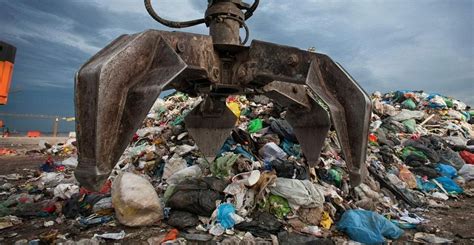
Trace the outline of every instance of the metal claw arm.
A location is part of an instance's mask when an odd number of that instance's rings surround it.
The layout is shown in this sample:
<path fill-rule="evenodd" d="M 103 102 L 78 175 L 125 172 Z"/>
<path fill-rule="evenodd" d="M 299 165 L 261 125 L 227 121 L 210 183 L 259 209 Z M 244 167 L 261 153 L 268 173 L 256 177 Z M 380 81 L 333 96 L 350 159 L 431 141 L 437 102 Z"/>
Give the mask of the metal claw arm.
<path fill-rule="evenodd" d="M 370 110 L 370 100 L 363 90 L 340 66 L 325 55 L 307 52 L 295 48 L 257 41 L 252 42 L 251 47 L 240 47 L 231 53 L 222 53 L 220 47 L 208 36 L 175 32 L 163 32 L 151 30 L 139 34 L 122 36 L 98 53 L 80 69 L 76 76 L 76 109 L 79 161 L 76 177 L 82 185 L 96 190 L 108 176 L 132 137 L 161 91 L 166 88 L 173 88 L 195 96 L 204 95 L 207 99 L 185 117 L 186 126 L 207 159 L 211 160 L 229 135 L 236 121 L 235 116 L 227 109 L 223 100 L 227 95 L 242 93 L 245 89 L 264 90 L 270 98 L 288 107 L 287 119 L 294 129 L 308 163 L 313 166 L 318 163 L 321 150 L 331 122 L 336 130 L 351 176 L 353 186 L 358 185 L 366 175 L 365 158 Z M 325 103 L 329 113 L 324 108 L 312 94 L 316 95 Z"/>
<path fill-rule="evenodd" d="M 89 60 L 76 74 L 75 90 L 76 119 L 76 130 L 78 138 L 79 165 L 75 172 L 76 179 L 84 186 L 93 190 L 98 190 L 107 178 L 137 129 L 164 87 L 168 85 L 173 79 L 185 69 L 186 65 L 183 61 L 162 37 L 159 32 L 151 31 L 133 35 L 125 35 L 120 37 Z"/>
<path fill-rule="evenodd" d="M 349 168 L 352 186 L 360 184 L 367 174 L 367 169 L 365 163 L 369 125 L 371 110 L 371 103 L 369 97 L 344 69 L 325 55 L 303 51 L 295 48 L 258 41 L 253 41 L 249 51 L 248 67 L 253 67 L 248 70 L 251 78 L 249 83 L 255 86 L 270 84 L 274 81 L 281 81 L 289 84 L 285 86 L 305 85 L 326 104 L 329 110 L 331 121 L 337 133 L 344 156 Z M 318 161 L 323 141 L 329 128 L 324 114 L 318 104 L 309 103 L 310 110 L 306 115 L 299 110 L 289 109 L 289 123 L 295 127 L 295 132 L 310 165 L 315 165 Z M 279 91 L 279 97 L 291 97 L 291 91 Z M 278 102 L 279 98 L 273 97 Z"/>

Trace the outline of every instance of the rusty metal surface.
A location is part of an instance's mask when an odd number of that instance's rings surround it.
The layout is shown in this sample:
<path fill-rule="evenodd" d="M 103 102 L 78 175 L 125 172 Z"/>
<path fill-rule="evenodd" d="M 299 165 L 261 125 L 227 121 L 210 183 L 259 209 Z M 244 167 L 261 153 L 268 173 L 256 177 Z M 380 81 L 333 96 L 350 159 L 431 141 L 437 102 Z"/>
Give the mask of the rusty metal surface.
<path fill-rule="evenodd" d="M 263 87 L 263 92 L 264 90 L 266 96 L 275 100 L 282 106 L 285 107 L 299 106 L 304 108 L 303 111 L 308 111 L 311 107 L 306 91 L 306 86 L 276 81 L 274 81 Z"/>
<path fill-rule="evenodd" d="M 209 31 L 210 35 L 213 39 L 214 44 L 224 44 L 239 45 L 242 43 L 240 39 L 240 35 L 239 31 L 241 26 L 244 21 L 244 14 L 235 3 L 221 1 L 213 4 L 208 8 L 205 15 L 208 20 Z"/>
<path fill-rule="evenodd" d="M 201 104 L 192 110 L 184 119 L 186 128 L 190 134 L 208 162 L 212 162 L 225 141 L 230 135 L 232 130 L 236 124 L 237 118 L 227 106 L 222 98 L 213 98 L 208 96 Z"/>
<path fill-rule="evenodd" d="M 264 87 L 265 95 L 284 107 L 288 108 L 285 118 L 293 128 L 297 139 L 300 144 L 308 165 L 311 167 L 315 167 L 319 162 L 321 150 L 331 125 L 329 114 L 313 97 L 308 95 L 306 87 L 307 86 L 275 81 Z"/>
<path fill-rule="evenodd" d="M 139 34 L 120 37 L 95 56 L 80 69 L 76 76 L 75 92 L 76 120 L 76 130 L 78 137 L 79 165 L 74 175 L 82 185 L 92 189 L 98 189 L 108 176 L 130 141 L 134 133 L 164 87 L 186 68 L 186 64 L 157 32 L 147 32 Z"/>
<path fill-rule="evenodd" d="M 162 90 L 172 88 L 196 96 L 203 96 L 205 100 L 185 117 L 185 125 L 201 151 L 208 160 L 212 160 L 235 125 L 236 118 L 225 105 L 224 99 L 231 94 L 237 94 L 247 91 L 264 91 L 268 96 L 288 109 L 286 120 L 292 125 L 308 164 L 314 167 L 318 162 L 324 140 L 332 123 L 337 133 L 350 173 L 352 186 L 358 185 L 367 174 L 365 159 L 371 105 L 368 96 L 343 68 L 325 55 L 304 51 L 296 48 L 255 40 L 248 46 L 243 46 L 238 39 L 238 31 L 247 16 L 242 10 L 250 8 L 239 1 L 212 1 L 208 10 L 207 24 L 211 26 L 210 36 L 187 33 L 150 30 L 138 34 L 121 36 L 89 60 L 77 73 L 75 97 L 79 159 L 76 177 L 87 188 L 98 189 L 107 177 L 150 108 Z M 220 19 L 227 8 L 232 18 Z M 325 106 L 320 105 L 319 100 L 324 102 Z"/>

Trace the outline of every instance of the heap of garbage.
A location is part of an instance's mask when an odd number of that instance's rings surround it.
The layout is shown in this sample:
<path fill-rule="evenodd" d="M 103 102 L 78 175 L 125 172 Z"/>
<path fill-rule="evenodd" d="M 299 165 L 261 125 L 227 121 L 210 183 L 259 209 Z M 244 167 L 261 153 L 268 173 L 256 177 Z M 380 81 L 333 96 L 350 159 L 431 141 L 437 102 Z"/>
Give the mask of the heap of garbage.
<path fill-rule="evenodd" d="M 33 149 L 23 148 L 21 143 L 15 145 L 13 144 L 15 147 L 20 149 L 4 148 L 0 148 L 0 156 L 24 156 L 24 155 L 33 157 L 42 156 L 68 157 L 75 156 L 77 155 L 76 142 L 76 138 L 75 133 L 66 138 L 62 141 L 57 142 L 56 144 L 52 144 L 48 143 L 45 139 L 39 140 L 37 149 Z"/>
<path fill-rule="evenodd" d="M 212 163 L 206 160 L 186 130 L 183 119 L 201 100 L 177 92 L 156 102 L 100 192 L 92 192 L 80 187 L 72 174 L 77 161 L 73 156 L 61 162 L 48 161 L 41 166 L 41 172 L 30 172 L 26 185 L 16 186 L 10 182 L 22 177 L 17 175 L 0 176 L 0 230 L 7 231 L 31 217 L 56 217 L 44 223 L 45 227 L 69 222 L 84 229 L 102 225 L 130 227 L 163 226 L 163 235 L 148 239 L 149 244 L 183 244 L 187 242 L 221 242 L 225 244 L 238 244 L 242 242 L 253 242 L 273 244 L 300 244 L 309 242 L 338 243 L 351 240 L 362 243 L 382 243 L 403 238 L 403 232 L 429 222 L 419 211 L 428 208 L 444 208 L 446 200 L 474 194 L 474 111 L 461 101 L 437 94 L 428 94 L 421 91 L 397 91 L 385 94 L 377 92 L 372 95 L 373 109 L 367 157 L 368 177 L 357 187 L 350 186 L 348 171 L 335 132 L 330 133 L 323 148 L 319 165 L 314 168 L 309 168 L 291 127 L 285 120 L 285 109 L 260 95 L 249 98 L 242 96 L 227 97 L 227 106 L 238 118 L 236 126 Z M 429 233 L 417 232 L 412 241 L 430 243 L 453 241 Z M 109 239 L 121 240 L 128 236 L 124 231 L 117 233 L 95 234 L 91 240 L 96 242 Z M 38 241 L 68 241 L 69 237 L 56 231 L 39 236 Z"/>

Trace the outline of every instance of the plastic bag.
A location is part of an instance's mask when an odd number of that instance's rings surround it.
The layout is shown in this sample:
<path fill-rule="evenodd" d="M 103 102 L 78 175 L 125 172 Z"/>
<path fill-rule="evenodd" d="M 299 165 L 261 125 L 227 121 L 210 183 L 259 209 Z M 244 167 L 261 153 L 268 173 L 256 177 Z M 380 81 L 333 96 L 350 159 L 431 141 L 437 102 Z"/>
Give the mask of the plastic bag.
<path fill-rule="evenodd" d="M 410 119 L 406 120 L 402 122 L 405 127 L 406 132 L 409 133 L 414 133 L 416 130 L 416 123 L 415 119 Z"/>
<path fill-rule="evenodd" d="M 271 194 L 266 202 L 263 204 L 262 209 L 268 211 L 276 216 L 277 218 L 282 219 L 291 212 L 291 209 L 286 199 L 280 196 Z"/>
<path fill-rule="evenodd" d="M 336 187 L 340 187 L 342 184 L 343 174 L 343 170 L 339 168 L 331 168 L 328 172 L 329 175 L 336 186 Z"/>
<path fill-rule="evenodd" d="M 401 229 L 384 217 L 372 211 L 360 210 L 347 210 L 342 216 L 337 225 L 337 229 L 344 232 L 353 240 L 361 243 L 372 244 L 381 244 L 385 242 L 384 237 L 391 239 L 397 239 L 404 233 Z"/>
<path fill-rule="evenodd" d="M 460 157 L 458 153 L 454 151 L 449 148 L 447 148 L 440 151 L 440 161 L 444 163 L 448 164 L 452 166 L 456 169 L 461 169 L 461 167 L 465 164 L 464 160 Z"/>
<path fill-rule="evenodd" d="M 466 164 L 459 170 L 458 174 L 464 178 L 466 182 L 474 179 L 474 165 L 470 164 Z"/>
<path fill-rule="evenodd" d="M 474 164 L 474 153 L 472 153 L 468 151 L 461 151 L 459 154 L 461 157 L 465 162 L 465 163 L 470 164 Z"/>
<path fill-rule="evenodd" d="M 294 133 L 294 131 L 290 124 L 285 120 L 283 119 L 279 119 L 271 122 L 271 130 L 276 133 L 280 136 L 293 142 L 297 142 L 296 136 Z"/>
<path fill-rule="evenodd" d="M 172 176 L 175 173 L 186 168 L 187 168 L 187 163 L 185 159 L 181 158 L 178 154 L 174 154 L 166 163 L 164 167 L 162 178 L 165 180 Z"/>
<path fill-rule="evenodd" d="M 402 167 L 400 170 L 399 175 L 399 179 L 403 181 L 407 184 L 410 189 L 413 189 L 417 187 L 417 182 L 415 177 L 406 167 Z"/>
<path fill-rule="evenodd" d="M 199 165 L 193 165 L 193 166 L 185 168 L 176 172 L 172 175 L 166 180 L 166 183 L 171 184 L 177 184 L 182 181 L 186 179 L 193 178 L 198 178 L 202 176 L 202 171 Z"/>
<path fill-rule="evenodd" d="M 266 212 L 257 212 L 252 215 L 252 220 L 247 222 L 247 221 L 235 225 L 235 229 L 243 231 L 247 231 L 251 233 L 256 236 L 269 238 L 271 233 L 275 235 L 282 229 L 283 225 L 279 222 L 277 218 L 271 214 Z"/>
<path fill-rule="evenodd" d="M 244 157 L 253 161 L 255 161 L 255 157 L 241 145 L 242 143 L 239 144 L 231 138 L 228 138 L 225 142 L 220 151 L 218 154 L 218 156 L 224 155 L 225 153 L 229 152 L 233 152 L 233 153 L 242 155 Z"/>
<path fill-rule="evenodd" d="M 249 122 L 248 128 L 247 128 L 249 133 L 255 133 L 259 131 L 263 128 L 263 123 L 262 119 L 256 118 L 258 119 L 254 119 Z"/>
<path fill-rule="evenodd" d="M 435 179 L 435 180 L 441 184 L 446 191 L 450 193 L 454 193 L 458 194 L 463 193 L 463 189 L 457 185 L 455 181 L 454 181 L 450 178 L 443 176 Z"/>
<path fill-rule="evenodd" d="M 408 110 L 412 110 L 416 109 L 416 105 L 414 101 L 411 99 L 406 99 L 406 100 L 402 102 L 402 104 L 404 107 L 405 108 L 410 109 Z"/>
<path fill-rule="evenodd" d="M 457 176 L 457 172 L 455 168 L 449 165 L 443 164 L 439 164 L 436 166 L 436 170 L 443 176 L 450 177 L 448 178 L 453 178 Z"/>
<path fill-rule="evenodd" d="M 402 159 L 406 159 L 411 155 L 412 155 L 418 158 L 423 160 L 427 160 L 428 158 L 424 152 L 412 146 L 407 146 L 403 148 L 402 153 Z"/>
<path fill-rule="evenodd" d="M 216 201 L 224 199 L 224 194 L 222 193 L 226 186 L 226 181 L 211 177 L 205 177 L 201 179 L 192 179 L 181 181 L 174 189 L 174 193 L 172 193 L 167 201 L 167 206 L 175 210 L 185 211 L 202 216 L 210 217 L 216 207 Z"/>
<path fill-rule="evenodd" d="M 171 211 L 167 220 L 166 223 L 171 226 L 177 228 L 181 230 L 186 228 L 193 227 L 194 227 L 199 224 L 199 220 L 197 215 L 187 212 L 175 210 Z"/>
<path fill-rule="evenodd" d="M 72 184 L 60 184 L 54 188 L 54 196 L 63 199 L 67 199 L 71 198 L 73 194 L 79 193 L 79 186 Z"/>
<path fill-rule="evenodd" d="M 290 162 L 284 160 L 278 159 L 274 159 L 276 160 L 271 161 L 271 168 L 275 170 L 277 174 L 278 177 L 289 178 L 293 178 L 302 180 L 307 179 L 309 178 L 309 174 L 307 170 L 304 166 L 300 166 Z"/>
<path fill-rule="evenodd" d="M 445 101 L 441 96 L 436 95 L 432 96 L 430 94 L 430 97 L 428 97 L 429 101 L 429 105 L 431 108 L 438 109 L 446 108 L 447 106 L 446 102 Z"/>
<path fill-rule="evenodd" d="M 219 205 L 217 209 L 217 219 L 218 223 L 220 223 L 223 228 L 228 229 L 232 228 L 235 224 L 235 222 L 233 218 L 233 216 L 235 213 L 235 209 L 233 205 L 229 203 L 225 203 L 220 205 Z"/>
<path fill-rule="evenodd" d="M 298 207 L 309 208 L 322 207 L 324 200 L 324 194 L 321 186 L 314 184 L 308 180 L 302 180 L 282 178 L 277 178 L 275 182 L 275 186 L 270 186 L 269 188 L 272 194 L 281 196 L 287 199 L 290 205 L 294 209 L 298 209 Z"/>
<path fill-rule="evenodd" d="M 102 199 L 93 205 L 93 212 L 100 215 L 108 215 L 113 213 L 114 211 L 114 209 L 112 203 L 112 199 L 111 197 L 107 197 Z"/>
<path fill-rule="evenodd" d="M 435 184 L 429 181 L 424 181 L 422 178 L 418 177 L 417 178 L 417 187 L 418 189 L 426 192 L 430 192 L 430 191 L 438 189 L 438 186 Z"/>
<path fill-rule="evenodd" d="M 259 150 L 259 153 L 263 158 L 265 161 L 269 161 L 270 162 L 275 159 L 284 159 L 288 156 L 287 155 L 279 146 L 272 142 L 270 142 L 266 144 Z"/>
<path fill-rule="evenodd" d="M 213 175 L 213 176 L 220 177 L 226 177 L 230 175 L 231 173 L 232 167 L 239 157 L 241 155 L 237 154 L 234 154 L 230 152 L 231 153 L 227 153 L 220 157 L 215 160 L 213 164 L 211 164 L 210 170 Z"/>
<path fill-rule="evenodd" d="M 121 232 L 117 233 L 109 233 L 99 234 L 94 234 L 93 238 L 98 238 L 114 240 L 120 240 L 124 238 L 125 238 L 126 234 L 125 231 L 122 230 Z"/>
<path fill-rule="evenodd" d="M 112 196 L 112 201 L 115 211 L 116 218 L 121 224 L 134 227 L 150 225 L 163 219 L 164 215 L 161 201 L 156 192 L 152 184 L 146 179 L 139 175 L 127 172 L 124 172 L 117 176 L 113 183 L 111 192 Z"/>
<path fill-rule="evenodd" d="M 412 111 L 404 109 L 402 109 L 402 111 L 396 115 L 390 118 L 395 121 L 399 121 L 399 122 L 411 119 L 415 119 L 420 120 L 424 117 L 425 113 L 424 111 Z"/>
<path fill-rule="evenodd" d="M 284 139 L 281 144 L 281 147 L 288 155 L 295 156 L 298 160 L 301 156 L 301 151 L 302 153 L 301 146 L 298 144 L 296 144 L 286 139 Z"/>
<path fill-rule="evenodd" d="M 72 168 L 76 168 L 78 163 L 78 159 L 75 157 L 70 157 L 66 159 L 61 162 L 61 164 L 65 166 L 65 167 Z"/>

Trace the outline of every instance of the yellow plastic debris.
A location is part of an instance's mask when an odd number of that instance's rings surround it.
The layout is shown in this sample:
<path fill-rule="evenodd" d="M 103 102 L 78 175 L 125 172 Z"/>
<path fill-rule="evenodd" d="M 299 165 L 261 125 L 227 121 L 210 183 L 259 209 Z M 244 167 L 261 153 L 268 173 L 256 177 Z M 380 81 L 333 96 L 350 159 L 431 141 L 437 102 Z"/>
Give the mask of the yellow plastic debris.
<path fill-rule="evenodd" d="M 320 225 L 325 229 L 329 230 L 331 227 L 333 223 L 333 221 L 328 212 L 326 211 L 324 211 L 322 215 L 322 221 L 321 219 Z"/>
<path fill-rule="evenodd" d="M 228 104 L 227 102 L 227 107 L 238 117 L 236 118 L 240 118 L 241 110 L 240 112 L 240 107 L 239 103 L 235 102 L 229 102 Z"/>

